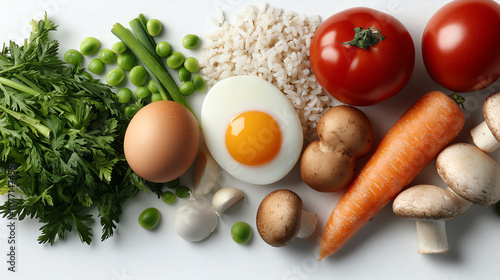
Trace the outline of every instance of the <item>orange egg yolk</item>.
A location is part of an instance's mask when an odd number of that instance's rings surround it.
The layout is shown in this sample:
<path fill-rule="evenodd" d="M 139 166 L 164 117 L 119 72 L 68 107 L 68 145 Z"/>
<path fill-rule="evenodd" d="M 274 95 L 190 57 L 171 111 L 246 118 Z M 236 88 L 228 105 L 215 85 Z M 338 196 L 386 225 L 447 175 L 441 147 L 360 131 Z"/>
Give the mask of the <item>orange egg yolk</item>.
<path fill-rule="evenodd" d="M 258 165 L 266 163 L 270 161 L 279 153 L 282 140 L 281 130 L 277 122 L 269 115 L 265 113 L 257 111 L 249 111 L 241 114 L 232 119 L 226 133 L 226 146 L 228 151 L 235 160 L 243 164 L 250 165 Z"/>

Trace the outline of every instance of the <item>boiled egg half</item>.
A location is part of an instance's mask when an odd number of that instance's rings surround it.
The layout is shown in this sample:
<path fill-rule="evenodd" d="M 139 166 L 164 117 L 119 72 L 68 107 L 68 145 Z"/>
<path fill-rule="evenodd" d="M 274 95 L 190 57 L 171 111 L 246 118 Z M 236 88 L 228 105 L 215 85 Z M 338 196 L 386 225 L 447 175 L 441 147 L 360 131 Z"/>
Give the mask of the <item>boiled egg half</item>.
<path fill-rule="evenodd" d="M 227 173 L 244 182 L 259 185 L 271 184 L 283 178 L 293 168 L 300 156 L 303 144 L 303 135 L 301 123 L 292 105 L 282 92 L 269 82 L 257 76 L 234 76 L 220 81 L 211 88 L 204 100 L 201 111 L 201 124 L 206 145 L 215 160 Z"/>

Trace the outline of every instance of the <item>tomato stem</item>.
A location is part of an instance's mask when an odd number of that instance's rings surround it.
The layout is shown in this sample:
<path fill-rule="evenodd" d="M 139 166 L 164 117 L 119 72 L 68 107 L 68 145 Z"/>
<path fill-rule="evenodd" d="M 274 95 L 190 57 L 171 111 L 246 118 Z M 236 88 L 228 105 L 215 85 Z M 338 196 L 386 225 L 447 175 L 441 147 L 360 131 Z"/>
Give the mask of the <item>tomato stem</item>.
<path fill-rule="evenodd" d="M 355 34 L 353 40 L 344 43 L 339 41 L 342 44 L 347 46 L 347 45 L 361 48 L 367 50 L 368 50 L 370 46 L 372 46 L 385 39 L 385 36 L 382 35 L 378 29 L 372 28 L 365 29 L 362 27 L 356 27 L 358 28 L 354 28 Z"/>

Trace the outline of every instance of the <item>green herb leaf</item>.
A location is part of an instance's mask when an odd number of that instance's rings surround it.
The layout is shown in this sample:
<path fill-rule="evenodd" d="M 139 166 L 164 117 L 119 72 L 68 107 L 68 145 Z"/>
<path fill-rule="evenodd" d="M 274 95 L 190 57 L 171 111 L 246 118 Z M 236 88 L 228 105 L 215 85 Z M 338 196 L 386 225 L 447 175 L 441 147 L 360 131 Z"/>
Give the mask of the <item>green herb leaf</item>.
<path fill-rule="evenodd" d="M 38 219 L 42 224 L 38 242 L 52 244 L 58 240 L 63 240 L 68 232 L 76 230 L 82 242 L 90 244 L 92 240 L 91 221 L 93 217 L 90 213 L 92 207 L 96 207 L 102 228 L 101 241 L 112 236 L 122 210 L 122 204 L 133 197 L 144 187 L 136 174 L 132 172 L 123 155 L 123 137 L 129 120 L 124 114 L 124 106 L 117 101 L 116 96 L 107 85 L 89 77 L 79 66 L 69 65 L 60 59 L 58 53 L 59 42 L 49 39 L 49 33 L 56 30 L 56 25 L 45 16 L 41 21 L 32 22 L 33 30 L 22 46 L 12 42 L 5 44 L 0 54 L 0 194 L 5 195 L 14 191 L 18 194 L 8 199 L 0 208 L 0 213 L 5 217 L 16 217 L 21 220 L 27 217 Z"/>

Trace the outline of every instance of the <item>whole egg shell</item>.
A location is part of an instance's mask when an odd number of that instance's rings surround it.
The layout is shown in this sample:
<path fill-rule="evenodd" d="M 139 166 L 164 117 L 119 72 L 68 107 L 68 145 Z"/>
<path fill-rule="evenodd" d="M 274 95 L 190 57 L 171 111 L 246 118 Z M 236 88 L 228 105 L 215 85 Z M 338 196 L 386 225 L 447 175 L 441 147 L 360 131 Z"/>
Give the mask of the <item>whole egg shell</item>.
<path fill-rule="evenodd" d="M 194 115 L 184 106 L 178 103 L 171 101 L 157 101 L 147 105 L 137 112 L 130 122 L 127 128 L 124 139 L 124 151 L 126 159 L 128 163 L 134 172 L 145 180 L 158 183 L 171 181 L 179 177 L 188 170 L 196 157 L 199 145 L 200 135 L 198 123 Z"/>
<path fill-rule="evenodd" d="M 257 76 L 234 76 L 220 81 L 211 88 L 204 100 L 201 112 L 201 121 L 205 143 L 213 157 L 222 169 L 234 177 L 244 182 L 257 185 L 265 185 L 273 183 L 281 179 L 290 172 L 298 160 L 303 146 L 303 134 L 301 122 L 292 104 L 282 92 L 271 83 Z M 277 123 L 281 131 L 282 137 L 281 146 L 277 155 L 269 162 L 258 165 L 247 165 L 235 160 L 227 149 L 225 136 L 230 122 L 239 114 L 250 111 L 258 111 L 270 115 Z"/>

